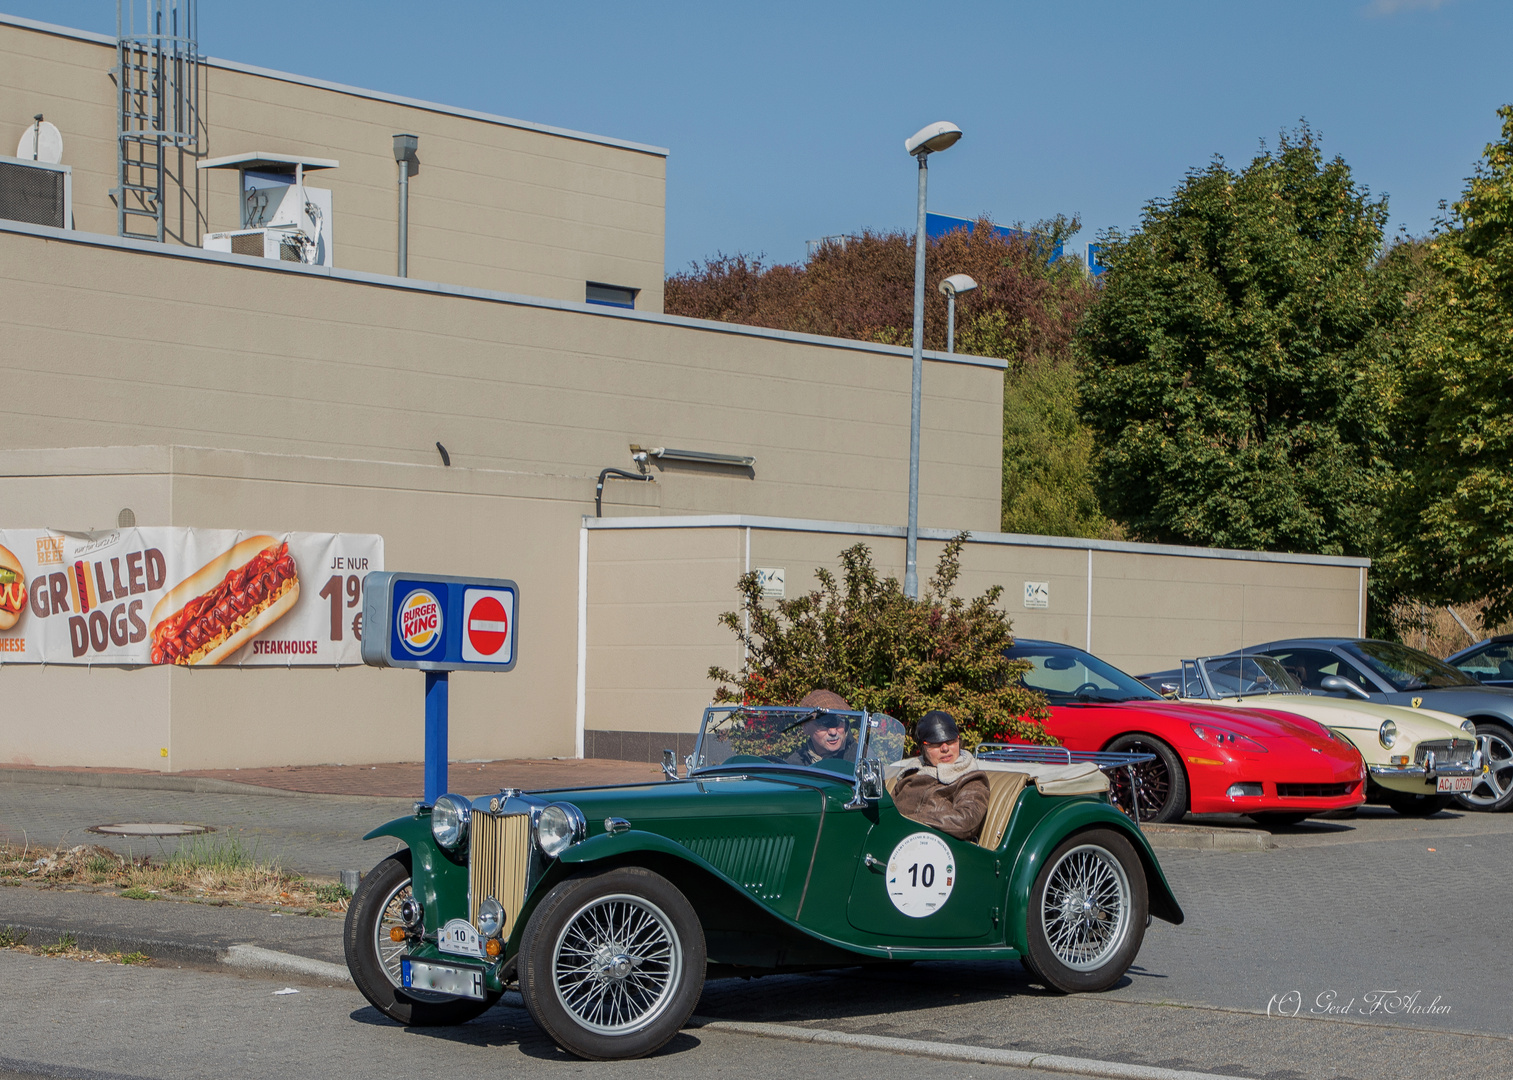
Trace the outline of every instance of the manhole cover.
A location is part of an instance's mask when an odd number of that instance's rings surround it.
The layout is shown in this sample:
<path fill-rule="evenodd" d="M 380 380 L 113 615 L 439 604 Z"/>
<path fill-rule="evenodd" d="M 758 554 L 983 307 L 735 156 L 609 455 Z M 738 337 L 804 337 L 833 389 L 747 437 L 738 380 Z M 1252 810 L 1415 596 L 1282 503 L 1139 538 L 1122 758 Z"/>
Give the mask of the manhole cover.
<path fill-rule="evenodd" d="M 215 830 L 209 826 L 179 823 L 117 823 L 92 826 L 88 831 L 100 834 L 120 836 L 179 836 L 209 833 Z"/>

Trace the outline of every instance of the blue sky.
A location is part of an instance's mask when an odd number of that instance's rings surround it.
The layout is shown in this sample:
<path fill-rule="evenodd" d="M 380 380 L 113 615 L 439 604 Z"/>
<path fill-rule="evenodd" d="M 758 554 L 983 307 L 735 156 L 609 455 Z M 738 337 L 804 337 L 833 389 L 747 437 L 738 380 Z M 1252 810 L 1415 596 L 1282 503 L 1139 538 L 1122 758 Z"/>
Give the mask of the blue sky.
<path fill-rule="evenodd" d="M 770 261 L 799 261 L 807 238 L 913 225 L 915 170 L 902 141 L 925 122 L 948 118 L 966 132 L 958 146 L 932 159 L 930 208 L 941 213 L 1030 221 L 1060 213 L 1081 214 L 1084 242 L 1104 227 L 1132 228 L 1147 200 L 1169 194 L 1186 171 L 1220 154 L 1236 167 L 1304 117 L 1372 192 L 1389 194 L 1394 228 L 1427 232 L 1441 199 L 1453 199 L 1497 127 L 1496 106 L 1513 100 L 1506 52 L 1513 37 L 1513 5 L 1492 0 L 1343 0 L 1141 3 L 1086 0 L 918 3 L 653 3 L 340 0 L 200 0 L 201 49 L 210 55 L 669 148 L 666 265 L 674 271 L 717 252 L 763 254 Z M 114 0 L 0 0 L 5 12 L 107 33 L 115 29 Z"/>

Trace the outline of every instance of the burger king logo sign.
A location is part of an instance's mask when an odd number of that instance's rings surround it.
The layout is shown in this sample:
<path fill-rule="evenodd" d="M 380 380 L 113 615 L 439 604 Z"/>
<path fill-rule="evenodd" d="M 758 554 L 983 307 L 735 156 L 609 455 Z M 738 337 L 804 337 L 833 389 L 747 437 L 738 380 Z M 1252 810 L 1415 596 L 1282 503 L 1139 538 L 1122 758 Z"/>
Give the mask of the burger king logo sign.
<path fill-rule="evenodd" d="M 409 593 L 399 605 L 396 620 L 396 628 L 399 636 L 407 649 L 416 655 L 424 655 L 433 649 L 442 636 L 442 615 L 441 606 L 435 595 L 426 589 L 417 588 Z"/>

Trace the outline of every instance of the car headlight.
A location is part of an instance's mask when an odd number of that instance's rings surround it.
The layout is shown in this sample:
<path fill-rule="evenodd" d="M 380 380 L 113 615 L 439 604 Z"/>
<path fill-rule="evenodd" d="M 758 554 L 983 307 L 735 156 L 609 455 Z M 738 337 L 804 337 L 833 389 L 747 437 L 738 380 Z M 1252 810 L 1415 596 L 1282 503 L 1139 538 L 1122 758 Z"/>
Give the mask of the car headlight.
<path fill-rule="evenodd" d="M 572 804 L 554 803 L 544 808 L 538 818 L 535 827 L 537 845 L 545 855 L 555 858 L 583 836 L 586 830 L 586 822 L 581 812 Z"/>
<path fill-rule="evenodd" d="M 1379 741 L 1384 748 L 1391 748 L 1397 740 L 1397 727 L 1394 721 L 1389 719 L 1383 722 L 1379 730 Z"/>
<path fill-rule="evenodd" d="M 1464 721 L 1461 725 L 1461 729 L 1474 737 L 1477 735 L 1477 731 L 1475 723 L 1469 719 Z"/>
<path fill-rule="evenodd" d="M 1190 727 L 1196 736 L 1203 741 L 1217 747 L 1233 750 L 1241 750 L 1251 753 L 1268 753 L 1267 748 L 1259 742 L 1244 735 L 1209 725 L 1193 723 Z"/>
<path fill-rule="evenodd" d="M 493 897 L 488 897 L 481 903 L 479 908 L 477 929 L 484 938 L 494 938 L 501 932 L 505 917 L 505 912 L 501 903 Z"/>
<path fill-rule="evenodd" d="M 436 842 L 442 847 L 450 851 L 457 851 L 466 839 L 471 812 L 471 803 L 460 796 L 448 794 L 438 798 L 431 812 L 431 828 Z"/>

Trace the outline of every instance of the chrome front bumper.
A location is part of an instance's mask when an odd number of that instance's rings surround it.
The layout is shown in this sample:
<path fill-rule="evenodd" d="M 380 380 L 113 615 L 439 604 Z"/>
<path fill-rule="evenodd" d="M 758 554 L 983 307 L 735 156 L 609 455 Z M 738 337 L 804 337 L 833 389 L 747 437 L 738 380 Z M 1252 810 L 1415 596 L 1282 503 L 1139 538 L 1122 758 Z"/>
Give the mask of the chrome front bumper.
<path fill-rule="evenodd" d="M 1433 780 L 1441 776 L 1452 777 L 1478 776 L 1483 772 L 1481 752 L 1478 748 L 1469 762 L 1451 763 L 1438 763 L 1432 750 L 1425 755 L 1424 760 L 1411 765 L 1396 766 L 1368 764 L 1368 771 L 1374 777 L 1404 778 Z"/>

